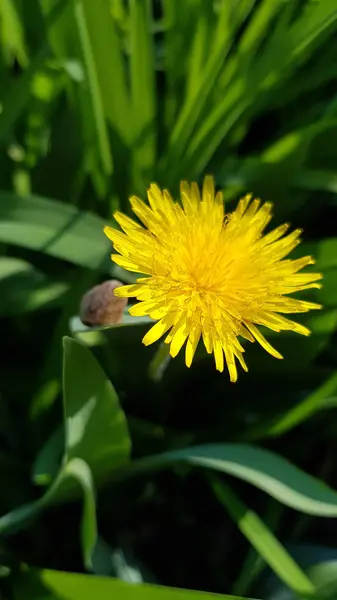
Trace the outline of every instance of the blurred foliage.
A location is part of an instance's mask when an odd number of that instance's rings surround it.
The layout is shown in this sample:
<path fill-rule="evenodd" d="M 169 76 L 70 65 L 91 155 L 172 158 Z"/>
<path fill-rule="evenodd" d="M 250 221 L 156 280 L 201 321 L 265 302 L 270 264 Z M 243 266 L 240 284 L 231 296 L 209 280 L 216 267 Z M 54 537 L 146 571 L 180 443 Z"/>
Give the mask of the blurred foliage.
<path fill-rule="evenodd" d="M 3 344 L 0 377 L 0 597 L 8 600 L 83 600 L 90 598 L 208 600 L 215 597 L 290 600 L 297 598 L 337 598 L 337 465 L 336 461 L 337 369 L 336 337 L 337 315 L 337 0 L 0 0 L 0 313 Z M 180 357 L 168 363 L 160 346 L 145 348 L 141 343 L 147 320 L 125 317 L 121 326 L 89 330 L 81 325 L 77 316 L 81 295 L 95 284 L 111 276 L 129 282 L 133 276 L 110 263 L 110 246 L 101 231 L 116 208 L 129 212 L 128 194 L 143 194 L 152 180 L 176 193 L 181 178 L 200 181 L 206 172 L 213 173 L 229 204 L 248 191 L 274 203 L 275 225 L 284 220 L 305 229 L 300 255 L 313 254 L 324 277 L 324 289 L 312 295 L 325 306 L 321 313 L 302 317 L 313 332 L 308 340 L 284 332 L 275 343 L 286 359 L 277 362 L 254 346 L 249 349 L 249 372 L 234 386 L 215 371 L 211 360 L 200 348 L 193 367 L 187 371 Z"/>

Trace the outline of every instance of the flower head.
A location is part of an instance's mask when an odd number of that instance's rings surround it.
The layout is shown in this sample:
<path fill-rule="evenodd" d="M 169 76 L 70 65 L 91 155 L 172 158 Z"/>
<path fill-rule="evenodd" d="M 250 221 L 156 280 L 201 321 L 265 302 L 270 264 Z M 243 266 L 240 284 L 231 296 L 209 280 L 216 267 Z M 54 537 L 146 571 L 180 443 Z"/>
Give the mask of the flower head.
<path fill-rule="evenodd" d="M 213 178 L 206 176 L 201 194 L 196 183 L 181 182 L 181 205 L 174 202 L 167 190 L 161 191 L 156 184 L 151 184 L 148 193 L 149 206 L 136 197 L 130 197 L 132 209 L 146 228 L 119 212 L 114 215 L 124 233 L 110 227 L 104 230 L 118 254 L 112 254 L 112 260 L 125 269 L 145 275 L 134 284 L 116 288 L 113 293 L 120 297 L 135 297 L 140 302 L 129 309 L 130 314 L 136 316 L 148 315 L 157 321 L 142 339 L 147 346 L 167 334 L 165 342 L 170 344 L 170 355 L 175 358 L 185 343 L 185 360 L 187 367 L 191 365 L 198 343 L 202 339 L 208 353 L 213 353 L 217 370 L 223 371 L 225 358 L 232 382 L 237 380 L 236 359 L 247 372 L 247 367 L 243 356 L 244 350 L 240 338 L 253 342 L 257 340 L 266 351 L 277 358 L 282 358 L 261 333 L 256 325 L 262 325 L 274 331 L 289 330 L 305 335 L 311 333 L 306 327 L 283 316 L 288 313 L 299 313 L 320 308 L 318 304 L 288 297 L 291 293 L 310 288 L 319 288 L 320 273 L 300 273 L 302 268 L 315 262 L 310 256 L 292 260 L 284 258 L 299 244 L 300 229 L 288 233 L 287 223 L 263 235 L 264 230 L 271 219 L 271 203 L 262 204 L 248 195 L 241 199 L 233 212 L 225 215 L 222 192 L 215 193 Z"/>

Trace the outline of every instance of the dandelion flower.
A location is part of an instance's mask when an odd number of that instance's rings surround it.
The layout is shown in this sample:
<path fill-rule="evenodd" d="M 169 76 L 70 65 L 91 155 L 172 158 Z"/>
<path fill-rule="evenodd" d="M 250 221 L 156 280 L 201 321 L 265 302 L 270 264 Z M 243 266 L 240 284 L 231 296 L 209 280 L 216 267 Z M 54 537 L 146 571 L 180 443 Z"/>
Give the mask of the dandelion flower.
<path fill-rule="evenodd" d="M 114 292 L 117 297 L 133 297 L 140 301 L 128 310 L 132 316 L 148 316 L 156 322 L 142 339 L 145 346 L 154 343 L 165 334 L 171 357 L 175 357 L 185 344 L 185 362 L 189 368 L 201 337 L 208 353 L 214 353 L 216 369 L 222 373 L 226 361 L 231 381 L 237 381 L 237 360 L 246 372 L 242 339 L 252 342 L 257 340 L 263 348 L 273 356 L 280 359 L 281 355 L 265 338 L 257 326 L 261 325 L 275 331 L 289 330 L 309 336 L 308 328 L 282 315 L 290 313 L 301 313 L 320 308 L 319 304 L 289 297 L 289 294 L 310 288 L 320 288 L 321 273 L 300 273 L 303 267 L 314 264 L 314 259 L 309 256 L 292 260 L 284 258 L 300 243 L 300 228 L 288 233 L 288 224 L 282 225 L 263 235 L 271 217 L 272 204 L 268 203 L 260 205 L 260 201 L 248 195 L 241 199 L 233 212 L 225 215 L 222 192 L 215 193 L 213 178 L 207 175 L 200 193 L 197 183 L 181 182 L 181 204 L 175 203 L 167 190 L 162 190 L 155 184 L 151 184 L 148 193 L 149 206 L 135 196 L 129 198 L 133 211 L 145 227 L 119 212 L 113 215 L 124 233 L 110 227 L 103 229 L 119 254 L 112 254 L 112 260 L 124 269 L 145 275 L 137 279 L 136 283 L 116 288 Z"/>

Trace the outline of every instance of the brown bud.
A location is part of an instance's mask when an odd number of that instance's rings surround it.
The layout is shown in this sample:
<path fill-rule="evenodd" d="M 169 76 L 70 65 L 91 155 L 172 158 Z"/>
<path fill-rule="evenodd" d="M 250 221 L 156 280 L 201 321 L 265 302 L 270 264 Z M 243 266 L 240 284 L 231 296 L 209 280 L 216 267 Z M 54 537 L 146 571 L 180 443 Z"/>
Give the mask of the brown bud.
<path fill-rule="evenodd" d="M 82 297 L 80 309 L 80 318 L 83 324 L 88 326 L 109 325 L 122 322 L 123 313 L 127 303 L 127 298 L 119 298 L 114 295 L 114 290 L 124 284 L 117 280 L 108 280 L 94 287 Z"/>

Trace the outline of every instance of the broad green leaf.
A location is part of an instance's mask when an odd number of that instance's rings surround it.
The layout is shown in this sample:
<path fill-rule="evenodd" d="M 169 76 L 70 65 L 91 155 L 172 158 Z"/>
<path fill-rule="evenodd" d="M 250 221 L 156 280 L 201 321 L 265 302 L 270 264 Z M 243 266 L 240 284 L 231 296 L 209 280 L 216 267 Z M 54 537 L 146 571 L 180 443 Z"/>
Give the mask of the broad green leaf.
<path fill-rule="evenodd" d="M 34 267 L 29 263 L 19 258 L 6 256 L 7 257 L 0 257 L 0 280 L 2 285 L 5 279 L 12 277 L 30 270 L 31 268 L 33 271 Z"/>
<path fill-rule="evenodd" d="M 64 431 L 63 427 L 58 427 L 49 438 L 38 454 L 34 462 L 32 476 L 35 483 L 39 485 L 50 485 L 56 476 L 60 468 L 64 451 L 65 441 Z"/>
<path fill-rule="evenodd" d="M 72 205 L 49 199 L 34 196 L 27 198 L 23 198 L 8 192 L 0 192 L 0 241 L 21 246 L 39 251 L 90 269 L 101 269 L 108 272 L 111 263 L 107 257 L 111 246 L 103 233 L 104 221 L 97 216 L 88 213 L 82 212 Z"/>
<path fill-rule="evenodd" d="M 85 563 L 89 565 L 96 538 L 96 527 L 93 485 L 107 479 L 115 467 L 125 464 L 129 460 L 130 448 L 130 441 L 125 418 L 112 385 L 91 353 L 83 344 L 70 338 L 64 338 L 64 401 L 65 423 L 65 451 L 62 465 L 58 474 L 44 495 L 36 501 L 18 508 L 0 518 L 0 534 L 10 534 L 25 526 L 50 505 L 61 502 L 77 495 L 78 483 L 82 489 L 84 501 L 82 524 L 82 546 Z M 37 475 L 49 476 L 54 467 L 54 455 L 50 458 L 47 452 L 38 462 Z M 48 466 L 38 473 L 41 463 Z M 56 434 L 56 452 L 58 452 L 58 442 Z M 51 446 L 54 453 L 55 439 Z"/>
<path fill-rule="evenodd" d="M 148 470 L 156 470 L 182 462 L 183 463 L 226 473 L 251 484 L 262 490 L 283 504 L 304 513 L 324 517 L 337 517 L 337 492 L 315 478 L 301 470 L 280 456 L 267 450 L 250 445 L 238 444 L 209 444 L 201 446 L 192 447 L 144 458 L 133 462 L 130 468 L 120 472 L 118 478 L 144 472 Z"/>
<path fill-rule="evenodd" d="M 314 593 L 315 587 L 310 580 L 296 563 L 272 532 L 263 522 L 256 513 L 245 505 L 230 487 L 214 476 L 210 476 L 209 481 L 212 488 L 219 501 L 224 505 L 232 519 L 251 544 L 264 559 L 283 582 L 287 584 L 292 590 L 301 595 Z"/>
<path fill-rule="evenodd" d="M 91 471 L 86 462 L 79 458 L 73 458 L 65 466 L 63 470 L 65 477 L 73 477 L 82 489 L 83 497 L 83 511 L 81 529 L 82 545 L 82 549 L 85 566 L 89 569 L 92 567 L 91 560 L 92 553 L 96 544 L 97 538 L 96 508 L 95 499 L 94 485 Z"/>
<path fill-rule="evenodd" d="M 90 465 L 95 481 L 106 480 L 115 467 L 122 465 L 130 459 L 130 440 L 125 416 L 120 407 L 118 398 L 111 383 L 90 351 L 84 344 L 69 337 L 64 337 L 64 392 L 66 461 L 77 457 L 83 459 Z"/>
<path fill-rule="evenodd" d="M 10 316 L 40 309 L 48 306 L 53 307 L 57 305 L 64 296 L 67 291 L 69 286 L 65 283 L 57 282 L 49 282 L 46 276 L 29 263 L 18 258 L 6 257 L 0 257 L 0 281 L 1 285 L 0 312 L 0 316 Z"/>
<path fill-rule="evenodd" d="M 110 600 L 113 596 L 121 600 L 218 600 L 250 600 L 231 596 L 186 590 L 182 590 L 166 587 L 147 585 L 129 584 L 116 580 L 110 578 L 52 571 L 40 571 L 41 582 L 50 590 L 65 600 L 92 600 L 95 596 L 101 600 Z"/>
<path fill-rule="evenodd" d="M 82 537 L 82 549 L 84 562 L 87 567 L 91 567 L 91 556 L 96 543 L 97 533 L 95 499 L 92 475 L 89 467 L 84 461 L 78 458 L 74 458 L 64 465 L 53 483 L 44 495 L 38 500 L 22 506 L 1 517 L 0 518 L 0 535 L 6 535 L 13 534 L 29 524 L 32 520 L 40 515 L 48 507 L 61 501 L 70 493 L 80 487 L 83 495 L 83 510 L 81 523 Z"/>

